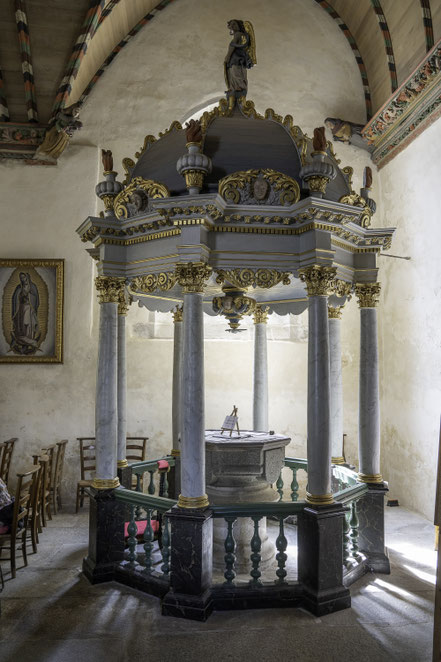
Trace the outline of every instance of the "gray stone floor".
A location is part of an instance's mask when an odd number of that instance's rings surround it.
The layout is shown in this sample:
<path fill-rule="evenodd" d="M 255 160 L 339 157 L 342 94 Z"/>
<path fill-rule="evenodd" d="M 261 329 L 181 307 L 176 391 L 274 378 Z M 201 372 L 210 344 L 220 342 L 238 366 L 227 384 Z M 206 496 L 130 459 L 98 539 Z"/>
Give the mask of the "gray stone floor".
<path fill-rule="evenodd" d="M 134 662 L 145 660 L 160 662 L 216 662 L 233 661 L 272 662 L 276 660 L 327 662 L 343 662 L 355 659 L 365 662 L 423 662 L 431 660 L 432 628 L 435 570 L 435 555 L 433 551 L 433 526 L 419 516 L 401 508 L 387 509 L 388 543 L 393 570 L 391 575 L 369 575 L 352 587 L 352 608 L 323 618 L 317 618 L 302 610 L 263 610 L 214 613 L 205 624 L 160 616 L 158 600 L 114 583 L 92 587 L 80 574 L 81 562 L 87 547 L 87 513 L 58 515 L 43 533 L 38 554 L 29 556 L 29 566 L 18 570 L 16 579 L 11 581 L 6 561 L 2 563 L 7 586 L 0 596 L 2 611 L 0 622 L 0 662 Z"/>

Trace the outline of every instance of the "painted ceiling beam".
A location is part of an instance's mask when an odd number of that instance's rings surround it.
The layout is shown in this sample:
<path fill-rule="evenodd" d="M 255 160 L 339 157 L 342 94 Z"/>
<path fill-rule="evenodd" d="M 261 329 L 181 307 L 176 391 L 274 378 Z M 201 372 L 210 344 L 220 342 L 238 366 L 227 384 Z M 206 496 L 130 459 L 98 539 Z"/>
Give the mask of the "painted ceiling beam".
<path fill-rule="evenodd" d="M 98 23 L 98 27 L 102 24 L 103 20 L 111 13 L 113 9 L 120 1 L 121 0 L 109 0 L 102 11 Z"/>
<path fill-rule="evenodd" d="M 0 71 L 0 122 L 6 122 L 10 120 L 9 112 L 6 95 L 5 96 L 5 91 L 3 78 L 1 68 Z"/>
<path fill-rule="evenodd" d="M 25 92 L 25 97 L 28 121 L 34 123 L 38 123 L 38 116 L 34 75 L 31 56 L 31 50 L 29 30 L 26 11 L 25 0 L 15 0 L 14 5 L 16 25 L 17 25 L 19 43 Z"/>
<path fill-rule="evenodd" d="M 346 24 L 337 12 L 327 0 L 315 0 L 337 23 L 340 29 L 341 29 L 353 50 L 356 61 L 359 68 L 363 86 L 365 100 L 367 120 L 371 119 L 372 113 L 372 107 L 371 96 L 367 74 L 367 71 L 362 57 L 356 43 L 355 39 Z"/>
<path fill-rule="evenodd" d="M 386 18 L 384 14 L 379 0 L 370 0 L 376 14 L 379 26 L 383 36 L 390 75 L 391 83 L 391 89 L 392 93 L 397 89 L 398 83 L 395 58 L 392 45 L 392 41 Z"/>
<path fill-rule="evenodd" d="M 430 51 L 434 45 L 434 34 L 433 30 L 431 10 L 430 5 L 430 0 L 420 0 L 422 10 L 423 22 L 425 32 L 426 42 L 426 50 Z"/>

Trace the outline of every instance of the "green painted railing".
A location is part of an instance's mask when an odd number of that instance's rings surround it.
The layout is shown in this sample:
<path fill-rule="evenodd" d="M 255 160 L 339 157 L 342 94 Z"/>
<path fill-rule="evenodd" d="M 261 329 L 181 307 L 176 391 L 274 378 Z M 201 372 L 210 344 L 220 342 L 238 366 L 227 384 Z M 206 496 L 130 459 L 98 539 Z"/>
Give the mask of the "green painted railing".
<path fill-rule="evenodd" d="M 333 468 L 333 476 L 337 480 L 340 490 L 334 493 L 334 500 L 348 507 L 348 511 L 345 516 L 343 523 L 343 564 L 347 570 L 358 564 L 363 558 L 359 551 L 358 541 L 359 535 L 359 522 L 357 510 L 357 503 L 359 499 L 368 492 L 368 486 L 357 481 L 357 473 L 345 467 L 336 464 Z"/>
<path fill-rule="evenodd" d="M 149 495 L 154 495 L 156 490 L 155 479 L 155 475 L 158 471 L 160 474 L 160 478 L 158 487 L 159 495 L 167 498 L 169 495 L 169 485 L 167 475 L 167 471 L 159 471 L 159 461 L 164 460 L 168 462 L 170 468 L 175 467 L 175 457 L 168 455 L 156 460 L 147 460 L 130 464 L 132 475 L 136 475 L 136 492 L 142 493 L 142 480 L 145 473 L 148 473 L 150 477 L 149 479 L 148 492 Z"/>
<path fill-rule="evenodd" d="M 171 542 L 169 522 L 166 514 L 177 502 L 173 499 L 149 495 L 119 487 L 115 491 L 116 500 L 127 505 L 129 512 L 129 519 L 127 531 L 128 535 L 127 543 L 128 547 L 128 566 L 134 570 L 140 570 L 147 576 L 160 571 L 165 579 L 169 579 L 170 565 Z M 153 568 L 153 554 L 155 536 L 158 541 L 158 546 L 161 553 L 162 561 L 160 568 Z M 137 522 L 146 521 L 146 526 L 142 536 L 143 542 L 143 554 L 136 551 L 139 541 Z M 156 533 L 152 525 L 153 520 L 158 521 L 158 527 Z"/>
<path fill-rule="evenodd" d="M 305 506 L 304 502 L 295 503 L 294 502 L 278 502 L 247 503 L 218 506 L 214 505 L 210 507 L 214 518 L 223 518 L 227 525 L 227 534 L 224 542 L 225 556 L 224 587 L 235 587 L 236 572 L 235 568 L 236 556 L 236 542 L 234 538 L 234 524 L 238 518 L 250 518 L 253 522 L 253 535 L 250 541 L 250 573 L 249 587 L 262 587 L 260 566 L 261 560 L 261 548 L 262 542 L 259 532 L 259 523 L 262 518 L 270 516 L 277 519 L 279 528 L 276 544 L 276 558 L 278 567 L 275 573 L 277 578 L 275 581 L 276 585 L 284 585 L 288 583 L 285 579 L 287 575 L 286 564 L 288 558 L 286 551 L 288 545 L 284 530 L 285 520 L 288 516 L 300 514 Z"/>
<path fill-rule="evenodd" d="M 304 470 L 307 474 L 307 460 L 299 458 L 293 458 L 285 457 L 284 466 L 289 467 L 292 472 L 292 480 L 290 485 L 291 489 L 291 502 L 298 502 L 298 495 L 299 485 L 297 481 L 297 470 Z M 276 483 L 276 488 L 282 501 L 283 495 L 284 482 L 282 478 L 282 471 Z"/>

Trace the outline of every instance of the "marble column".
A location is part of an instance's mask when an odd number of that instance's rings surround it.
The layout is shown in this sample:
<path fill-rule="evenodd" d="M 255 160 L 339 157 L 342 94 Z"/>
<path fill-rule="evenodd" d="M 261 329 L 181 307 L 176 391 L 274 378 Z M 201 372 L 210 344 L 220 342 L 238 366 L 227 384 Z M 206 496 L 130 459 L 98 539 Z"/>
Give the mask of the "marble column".
<path fill-rule="evenodd" d="M 379 390 L 379 368 L 377 318 L 377 311 L 376 306 L 380 292 L 380 283 L 358 283 L 355 288 L 360 308 L 360 361 L 359 384 L 359 472 L 358 479 L 363 482 L 370 483 L 382 483 L 383 479 L 380 472 L 380 413 Z"/>
<path fill-rule="evenodd" d="M 329 341 L 330 361 L 330 411 L 331 433 L 331 460 L 333 464 L 343 464 L 345 460 L 343 456 L 343 398 L 342 375 L 341 350 L 341 336 L 340 332 L 341 322 L 342 306 L 328 306 Z"/>
<path fill-rule="evenodd" d="M 127 418 L 126 411 L 127 375 L 126 360 L 126 317 L 128 310 L 128 305 L 124 299 L 118 303 L 118 385 L 118 423 L 117 446 L 117 464 L 118 468 L 122 468 L 127 467 L 128 463 L 126 457 Z"/>
<path fill-rule="evenodd" d="M 305 282 L 309 298 L 308 313 L 309 326 L 308 333 L 308 396 L 307 429 L 308 488 L 306 502 L 316 505 L 324 505 L 333 503 L 331 490 L 330 381 L 329 354 L 328 308 L 328 291 L 334 279 L 336 268 L 314 265 L 303 269 L 299 273 L 300 279 Z"/>
<path fill-rule="evenodd" d="M 253 384 L 253 431 L 268 431 L 268 374 L 267 351 L 267 331 L 268 307 L 263 307 L 259 306 L 253 316 L 254 322 L 254 361 Z"/>
<path fill-rule="evenodd" d="M 172 453 L 179 453 L 180 445 L 181 423 L 181 383 L 182 361 L 182 338 L 183 310 L 183 306 L 177 306 L 176 312 L 173 312 L 174 332 L 173 355 L 173 371 L 172 394 L 172 430 L 173 446 Z"/>

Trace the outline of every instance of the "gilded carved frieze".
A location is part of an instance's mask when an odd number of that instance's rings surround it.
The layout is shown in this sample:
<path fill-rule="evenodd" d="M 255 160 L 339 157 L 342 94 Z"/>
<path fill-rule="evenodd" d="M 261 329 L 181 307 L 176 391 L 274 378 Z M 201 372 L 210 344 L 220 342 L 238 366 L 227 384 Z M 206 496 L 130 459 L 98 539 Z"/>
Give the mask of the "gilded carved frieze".
<path fill-rule="evenodd" d="M 289 176 L 271 169 L 253 169 L 245 171 L 238 171 L 221 179 L 219 183 L 219 193 L 226 201 L 234 204 L 253 205 L 263 204 L 268 205 L 292 205 L 300 199 L 300 188 L 298 182 Z"/>
<path fill-rule="evenodd" d="M 228 282 L 237 287 L 242 288 L 255 287 L 266 288 L 270 288 L 280 283 L 286 285 L 290 285 L 290 278 L 291 274 L 288 272 L 282 272 L 275 269 L 259 269 L 255 271 L 248 268 L 243 269 L 221 270 L 217 270 L 216 282 L 220 284 Z"/>
<path fill-rule="evenodd" d="M 161 273 L 149 274 L 133 278 L 130 283 L 130 287 L 133 292 L 151 293 L 158 289 L 162 291 L 168 291 L 173 288 L 177 281 L 177 275 L 173 272 L 159 272 Z"/>
<path fill-rule="evenodd" d="M 146 180 L 141 177 L 134 177 L 126 188 L 117 195 L 114 201 L 114 209 L 116 216 L 120 219 L 126 219 L 137 214 L 148 210 L 148 203 L 150 199 L 159 198 L 166 198 L 170 196 L 168 188 L 163 184 L 150 180 Z"/>

